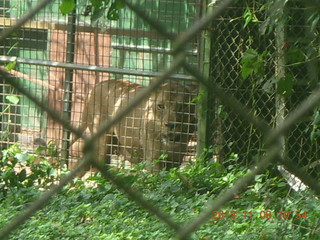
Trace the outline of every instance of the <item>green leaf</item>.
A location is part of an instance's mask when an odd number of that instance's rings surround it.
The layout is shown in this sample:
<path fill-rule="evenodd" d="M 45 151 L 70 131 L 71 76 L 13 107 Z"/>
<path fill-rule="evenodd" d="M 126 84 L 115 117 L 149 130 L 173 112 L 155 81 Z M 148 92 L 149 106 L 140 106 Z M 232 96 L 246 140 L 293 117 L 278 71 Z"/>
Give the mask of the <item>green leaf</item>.
<path fill-rule="evenodd" d="M 9 62 L 5 67 L 6 70 L 9 71 L 10 71 L 16 66 L 17 62 L 15 61 L 11 61 L 13 62 Z"/>
<path fill-rule="evenodd" d="M 63 0 L 60 6 L 60 12 L 64 15 L 65 15 L 71 12 L 75 9 L 76 6 L 74 0 Z"/>
<path fill-rule="evenodd" d="M 264 75 L 265 71 L 265 63 L 264 58 L 267 54 L 267 51 L 265 51 L 260 54 L 254 49 L 248 49 L 248 50 L 244 52 L 241 61 L 242 66 L 241 67 L 241 75 L 243 79 L 247 79 L 250 75 L 255 74 L 259 76 L 260 76 Z"/>
<path fill-rule="evenodd" d="M 247 7 L 244 14 L 243 15 L 244 20 L 245 18 L 245 23 L 243 27 L 244 28 L 246 28 L 249 24 L 249 23 L 253 22 L 254 23 L 258 23 L 259 21 L 255 14 L 251 10 L 249 7 Z"/>
<path fill-rule="evenodd" d="M 245 23 L 243 27 L 246 28 L 250 22 L 251 22 L 253 17 L 252 14 L 251 10 L 247 7 L 247 8 L 243 16 L 244 20 L 245 18 Z"/>
<path fill-rule="evenodd" d="M 287 183 L 283 182 L 281 182 L 277 184 L 277 187 L 282 188 L 282 187 L 286 187 L 287 185 Z"/>
<path fill-rule="evenodd" d="M 15 105 L 19 103 L 19 97 L 18 97 L 14 95 L 8 95 L 10 96 L 6 96 L 6 100 L 10 102 L 8 103 L 14 104 Z"/>
<path fill-rule="evenodd" d="M 100 8 L 102 5 L 102 0 L 90 0 L 91 3 L 94 8 Z"/>
<path fill-rule="evenodd" d="M 293 77 L 291 76 L 287 76 L 285 77 L 280 79 L 277 83 L 277 93 L 285 97 L 289 97 L 292 94 L 293 90 Z"/>
<path fill-rule="evenodd" d="M 22 182 L 25 180 L 26 180 L 27 176 L 27 174 L 26 169 L 23 169 L 18 175 L 19 181 Z"/>
<path fill-rule="evenodd" d="M 24 163 L 28 161 L 31 157 L 31 156 L 25 153 L 17 153 L 15 156 L 15 157 L 18 161 L 20 163 Z"/>
<path fill-rule="evenodd" d="M 191 103 L 195 103 L 200 104 L 203 100 L 205 96 L 205 92 L 206 94 L 205 90 L 200 90 L 200 91 L 197 96 L 192 99 L 191 102 Z"/>
<path fill-rule="evenodd" d="M 125 6 L 121 0 L 116 0 L 116 1 L 112 3 L 109 9 L 107 14 L 107 18 L 110 20 L 118 20 L 119 18 L 119 10 Z"/>
<path fill-rule="evenodd" d="M 263 179 L 267 176 L 264 174 L 259 174 L 261 175 L 256 175 L 255 177 L 255 181 L 261 183 L 263 182 Z"/>
<path fill-rule="evenodd" d="M 304 48 L 302 47 L 294 46 L 290 46 L 292 47 L 289 47 L 285 55 L 286 59 L 288 64 L 298 63 L 300 62 L 304 62 L 305 60 Z"/>
<path fill-rule="evenodd" d="M 36 154 L 40 154 L 47 150 L 47 147 L 45 146 L 39 146 L 35 151 Z"/>
<path fill-rule="evenodd" d="M 258 58 L 258 52 L 254 49 L 247 49 L 249 50 L 245 51 L 242 57 L 241 62 L 243 63 L 248 61 L 249 60 L 253 60 L 257 58 Z"/>
<path fill-rule="evenodd" d="M 98 8 L 100 9 L 95 8 L 94 9 L 93 13 L 91 17 L 91 21 L 95 21 L 102 17 L 106 9 L 107 8 Z"/>
<path fill-rule="evenodd" d="M 316 140 L 320 135 L 320 131 L 318 129 L 314 128 L 311 132 L 310 134 L 310 138 L 312 142 Z"/>
<path fill-rule="evenodd" d="M 313 32 L 315 31 L 320 19 L 320 16 L 318 11 L 315 11 L 314 13 L 310 15 L 310 16 L 307 20 L 307 21 L 310 25 L 310 31 Z"/>
<path fill-rule="evenodd" d="M 254 71 L 254 68 L 248 67 L 250 66 L 243 65 L 241 71 L 241 75 L 243 79 L 245 79 L 249 77 Z"/>
<path fill-rule="evenodd" d="M 320 16 L 318 16 L 320 15 L 316 16 L 314 20 L 312 21 L 311 26 L 311 31 L 314 32 L 316 28 L 317 27 L 319 22 Z"/>
<path fill-rule="evenodd" d="M 317 111 L 314 113 L 312 125 L 318 125 L 320 122 L 320 116 L 319 111 Z"/>

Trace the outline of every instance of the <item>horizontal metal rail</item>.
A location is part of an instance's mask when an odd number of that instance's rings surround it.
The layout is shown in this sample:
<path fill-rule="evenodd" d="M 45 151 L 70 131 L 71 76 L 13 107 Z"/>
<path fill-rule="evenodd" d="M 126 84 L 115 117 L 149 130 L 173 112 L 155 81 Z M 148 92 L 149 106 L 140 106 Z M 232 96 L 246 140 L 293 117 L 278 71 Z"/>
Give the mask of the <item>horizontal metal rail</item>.
<path fill-rule="evenodd" d="M 147 46 L 140 46 L 121 44 L 113 44 L 112 42 L 111 46 L 112 48 L 122 50 L 126 50 L 134 52 L 146 52 L 150 53 L 150 52 L 154 53 L 167 54 L 172 54 L 172 49 L 170 48 L 153 47 Z M 186 55 L 194 56 L 198 56 L 198 54 L 199 54 L 197 49 L 193 49 L 195 50 L 189 50 L 185 51 Z"/>
<path fill-rule="evenodd" d="M 135 70 L 122 69 L 111 67 L 104 67 L 89 65 L 81 64 L 67 63 L 54 61 L 42 60 L 29 59 L 25 58 L 16 57 L 0 55 L 0 62 L 15 62 L 19 64 L 27 64 L 41 66 L 52 67 L 56 67 L 68 69 L 79 70 L 83 70 L 97 72 L 104 72 L 118 74 L 124 74 L 145 77 L 156 77 L 161 75 L 160 73 L 156 72 L 151 72 Z M 187 75 L 181 74 L 174 74 L 170 76 L 170 79 L 185 80 L 193 80 L 194 78 Z"/>
<path fill-rule="evenodd" d="M 158 39 L 166 39 L 162 35 L 155 31 L 140 30 L 138 31 L 130 29 L 115 28 L 110 26 L 104 27 L 96 27 L 88 23 L 83 21 L 78 23 L 76 27 L 76 32 L 93 32 L 97 31 L 100 33 L 106 33 L 110 35 L 117 35 L 135 37 L 144 37 Z M 22 28 L 36 29 L 49 30 L 59 30 L 63 31 L 67 30 L 66 19 L 60 20 L 54 22 L 50 22 L 43 20 L 33 21 L 29 21 L 23 24 Z M 9 27 L 14 26 L 18 23 L 18 19 L 14 18 L 8 18 L 0 17 L 0 26 L 5 27 Z"/>

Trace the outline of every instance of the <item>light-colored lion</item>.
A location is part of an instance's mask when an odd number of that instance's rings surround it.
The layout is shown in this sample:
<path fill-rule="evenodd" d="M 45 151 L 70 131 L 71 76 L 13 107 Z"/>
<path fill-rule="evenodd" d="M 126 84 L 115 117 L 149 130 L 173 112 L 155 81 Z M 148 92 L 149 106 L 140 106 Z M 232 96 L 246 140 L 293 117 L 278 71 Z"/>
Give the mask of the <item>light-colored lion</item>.
<path fill-rule="evenodd" d="M 164 168 L 175 166 L 180 164 L 187 150 L 188 143 L 191 136 L 194 131 L 195 121 L 195 109 L 194 105 L 190 104 L 192 97 L 188 87 L 180 84 L 176 81 L 171 81 L 162 85 L 158 90 L 154 92 L 130 113 L 101 138 L 95 146 L 96 160 L 110 163 L 111 149 L 115 135 L 117 139 L 121 153 L 125 155 L 126 160 L 135 163 L 145 160 L 149 170 L 154 169 L 158 170 Z M 80 130 L 85 131 L 88 127 L 91 133 L 95 133 L 103 121 L 110 118 L 119 112 L 119 110 L 127 106 L 137 93 L 142 90 L 143 86 L 129 82 L 117 80 L 113 81 L 99 82 L 92 90 L 87 97 L 81 119 Z M 157 163 L 153 162 L 163 156 L 167 156 Z"/>

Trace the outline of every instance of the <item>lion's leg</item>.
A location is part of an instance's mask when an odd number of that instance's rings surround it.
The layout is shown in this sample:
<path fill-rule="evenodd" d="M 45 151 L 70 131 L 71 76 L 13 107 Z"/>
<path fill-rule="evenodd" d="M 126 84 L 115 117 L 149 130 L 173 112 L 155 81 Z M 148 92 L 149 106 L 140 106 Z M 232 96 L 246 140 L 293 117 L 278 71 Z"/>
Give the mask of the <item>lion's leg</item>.
<path fill-rule="evenodd" d="M 146 140 L 145 143 L 144 155 L 146 163 L 146 169 L 151 172 L 158 172 L 162 169 L 160 169 L 160 164 L 155 160 L 158 160 L 159 156 L 159 152 L 155 150 L 160 148 L 160 145 L 161 144 Z M 157 146 L 158 144 L 159 146 Z"/>
<path fill-rule="evenodd" d="M 112 136 L 105 134 L 104 136 L 99 139 L 98 138 L 97 144 L 94 145 L 96 146 L 95 153 L 95 160 L 99 162 L 99 163 L 103 163 L 110 164 L 111 162 L 111 148 Z"/>

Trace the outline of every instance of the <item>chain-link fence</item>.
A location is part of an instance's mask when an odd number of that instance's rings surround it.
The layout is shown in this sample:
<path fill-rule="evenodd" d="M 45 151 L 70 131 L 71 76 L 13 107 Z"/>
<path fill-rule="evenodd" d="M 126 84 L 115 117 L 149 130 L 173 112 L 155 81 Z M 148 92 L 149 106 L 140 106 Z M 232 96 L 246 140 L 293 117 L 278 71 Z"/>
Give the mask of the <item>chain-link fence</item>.
<path fill-rule="evenodd" d="M 62 152 L 59 161 L 68 161 L 74 167 L 70 174 L 37 200 L 23 213 L 2 229 L 0 236 L 4 237 L 42 207 L 86 166 L 92 165 L 135 201 L 175 230 L 177 239 L 185 239 L 208 219 L 214 210 L 218 210 L 252 182 L 257 174 L 264 171 L 273 161 L 283 170 L 283 166 L 319 195 L 319 184 L 313 177 L 319 175 L 316 168 L 318 159 L 317 139 L 319 90 L 311 92 L 317 85 L 317 26 L 310 26 L 308 8 L 299 1 L 293 1 L 286 7 L 278 3 L 265 16 L 259 11 L 236 3 L 230 8 L 231 0 L 209 3 L 202 1 L 153 1 L 133 2 L 123 1 L 125 8 L 118 10 L 119 19 L 115 21 L 93 19 L 92 8 L 85 3 L 67 17 L 59 13 L 60 1 L 44 1 L 34 9 L 28 10 L 36 2 L 3 1 L 2 6 L 2 52 L 1 61 L 19 65 L 10 73 L 20 80 L 16 81 L 2 69 L 2 124 L 1 128 L 3 145 L 21 141 L 29 151 L 39 144 L 56 141 Z M 192 147 L 197 140 L 199 156 L 204 147 L 213 147 L 213 160 L 223 162 L 231 154 L 237 154 L 242 162 L 248 167 L 255 164 L 251 171 L 238 181 L 229 189 L 214 199 L 196 218 L 181 226 L 107 170 L 104 163 L 121 162 L 121 154 L 132 163 L 145 161 L 152 166 L 154 158 L 161 157 L 160 162 L 166 167 L 192 160 L 195 154 Z M 309 52 L 303 52 L 300 47 L 304 43 L 299 37 L 300 33 L 310 37 Z M 195 103 L 198 104 L 198 129 L 195 135 Z M 169 118 L 161 117 L 157 123 L 156 114 L 149 105 Z M 148 124 L 145 119 L 153 120 L 153 126 L 149 126 L 146 134 L 143 130 Z M 166 140 L 172 145 L 178 144 L 176 149 L 165 148 Z M 83 140 L 71 142 L 70 134 Z M 288 24 L 281 20 L 284 15 L 290 16 Z M 88 126 L 91 135 L 82 133 Z M 277 16 L 280 21 L 275 23 L 271 16 Z M 267 24 L 251 24 L 262 20 Z M 84 123 L 82 130 L 74 128 Z M 78 158 L 82 159 L 77 165 L 73 164 Z M 22 94 L 17 98 L 16 90 Z M 7 84 L 14 86 L 14 92 Z M 154 135 L 149 135 L 151 128 Z M 21 17 L 26 11 L 28 15 Z"/>
<path fill-rule="evenodd" d="M 316 36 L 317 28 L 311 24 L 313 16 L 309 5 L 300 1 L 291 1 L 283 11 L 279 21 L 285 21 L 275 28 L 275 32 L 268 32 L 268 24 L 279 24 L 262 15 L 258 8 L 236 7 L 228 9 L 223 16 L 215 20 L 213 24 L 211 48 L 213 53 L 210 60 L 211 64 L 210 74 L 223 89 L 231 94 L 250 109 L 253 114 L 263 119 L 272 126 L 278 126 L 312 91 L 317 85 L 318 73 L 316 55 Z M 217 148 L 217 154 L 223 157 L 233 152 L 239 154 L 239 160 L 249 165 L 262 155 L 265 151 L 261 133 L 244 122 L 232 111 L 226 110 L 219 99 L 215 104 L 215 118 L 211 127 L 216 130 L 216 134 L 211 136 Z M 317 114 L 317 108 L 313 113 L 309 112 L 301 122 L 297 123 L 283 140 L 283 155 L 315 176 L 319 175 L 317 139 L 316 135 L 317 129 L 315 118 Z M 262 24 L 254 24 L 245 27 L 244 18 L 252 17 L 257 22 L 265 22 Z M 247 69 L 256 73 L 252 75 L 243 77 Z M 264 59 L 264 66 L 261 65 L 260 57 Z M 272 8 L 275 12 L 281 10 Z M 301 36 L 306 36 L 303 41 Z"/>

